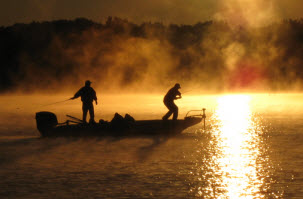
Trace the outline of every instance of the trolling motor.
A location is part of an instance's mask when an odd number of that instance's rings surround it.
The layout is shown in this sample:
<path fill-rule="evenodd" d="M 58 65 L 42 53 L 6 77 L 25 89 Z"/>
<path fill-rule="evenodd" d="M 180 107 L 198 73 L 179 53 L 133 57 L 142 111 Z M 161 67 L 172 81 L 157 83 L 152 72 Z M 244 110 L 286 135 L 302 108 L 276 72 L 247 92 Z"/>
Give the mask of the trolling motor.
<path fill-rule="evenodd" d="M 205 130 L 205 126 L 206 112 L 205 114 L 206 108 L 201 109 L 203 110 L 192 110 L 188 111 L 185 117 L 185 118 L 190 117 L 201 117 L 203 121 L 204 126 L 204 130 Z M 192 115 L 190 115 L 188 114 L 192 112 L 200 112 L 200 114 Z"/>

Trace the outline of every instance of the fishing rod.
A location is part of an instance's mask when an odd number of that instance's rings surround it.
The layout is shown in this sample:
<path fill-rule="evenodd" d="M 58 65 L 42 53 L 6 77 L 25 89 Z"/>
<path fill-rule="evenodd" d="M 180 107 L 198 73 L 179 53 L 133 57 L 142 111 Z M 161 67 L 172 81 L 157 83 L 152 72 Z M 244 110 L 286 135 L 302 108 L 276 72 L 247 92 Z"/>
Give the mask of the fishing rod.
<path fill-rule="evenodd" d="M 70 115 L 65 115 L 68 117 L 77 121 L 81 123 L 83 123 L 83 120 L 82 120 Z"/>
<path fill-rule="evenodd" d="M 70 100 L 72 99 L 68 99 L 66 100 L 60 101 L 49 104 L 48 104 L 42 106 L 48 106 L 56 104 L 65 102 Z"/>
<path fill-rule="evenodd" d="M 193 91 L 193 88 L 192 90 L 188 90 L 184 92 L 182 92 L 182 94 L 187 93 Z"/>

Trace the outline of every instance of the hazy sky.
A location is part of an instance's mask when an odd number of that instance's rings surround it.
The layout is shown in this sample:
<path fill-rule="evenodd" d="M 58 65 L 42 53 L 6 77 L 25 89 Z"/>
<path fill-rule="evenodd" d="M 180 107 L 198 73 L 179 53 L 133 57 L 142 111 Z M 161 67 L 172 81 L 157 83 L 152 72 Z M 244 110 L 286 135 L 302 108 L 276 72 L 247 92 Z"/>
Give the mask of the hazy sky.
<path fill-rule="evenodd" d="M 192 24 L 197 22 L 215 18 L 226 19 L 240 23 L 244 21 L 251 23 L 256 20 L 260 22 L 280 18 L 298 18 L 302 17 L 303 4 L 303 0 L 0 0 L 0 26 L 7 26 L 16 23 L 27 23 L 33 21 L 40 21 L 62 19 L 73 19 L 79 17 L 84 17 L 98 22 L 103 21 L 109 16 L 116 16 L 128 19 L 135 22 L 150 21 L 160 21 L 166 23 L 175 23 Z"/>

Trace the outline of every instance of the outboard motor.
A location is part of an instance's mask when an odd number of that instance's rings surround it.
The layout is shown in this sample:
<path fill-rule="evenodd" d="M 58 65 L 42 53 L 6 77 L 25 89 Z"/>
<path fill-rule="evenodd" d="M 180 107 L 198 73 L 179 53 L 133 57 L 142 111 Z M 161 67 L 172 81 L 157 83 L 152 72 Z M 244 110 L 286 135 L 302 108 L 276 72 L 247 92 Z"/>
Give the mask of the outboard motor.
<path fill-rule="evenodd" d="M 54 128 L 58 123 L 58 122 L 57 118 L 55 114 L 50 112 L 37 112 L 36 115 L 36 120 L 37 128 L 43 137 L 48 135 L 50 130 Z"/>

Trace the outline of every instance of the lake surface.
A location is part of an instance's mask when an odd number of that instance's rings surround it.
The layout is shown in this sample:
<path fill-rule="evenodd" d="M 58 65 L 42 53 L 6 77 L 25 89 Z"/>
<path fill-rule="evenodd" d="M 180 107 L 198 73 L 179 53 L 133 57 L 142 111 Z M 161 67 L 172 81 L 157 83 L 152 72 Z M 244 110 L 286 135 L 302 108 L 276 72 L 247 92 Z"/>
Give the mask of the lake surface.
<path fill-rule="evenodd" d="M 180 111 L 180 118 L 184 117 L 188 110 L 207 108 L 206 130 L 203 129 L 202 123 L 188 129 L 180 135 L 166 139 L 140 138 L 40 138 L 35 126 L 35 112 L 45 110 L 56 113 L 60 122 L 66 120 L 65 114 L 81 117 L 81 100 L 70 101 L 48 105 L 68 98 L 68 96 L 26 96 L 8 95 L 0 97 L 0 198 L 231 198 L 303 198 L 303 94 L 243 94 L 237 95 L 186 96 L 177 101 Z M 99 105 L 95 106 L 96 118 L 110 120 L 116 111 L 123 115 L 127 112 L 137 119 L 153 119 L 160 118 L 165 114 L 166 110 L 162 102 L 162 96 L 145 96 L 127 95 L 121 96 L 106 95 L 100 96 Z"/>

